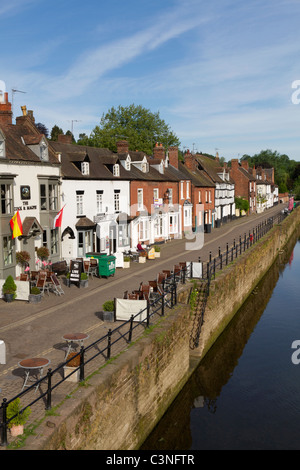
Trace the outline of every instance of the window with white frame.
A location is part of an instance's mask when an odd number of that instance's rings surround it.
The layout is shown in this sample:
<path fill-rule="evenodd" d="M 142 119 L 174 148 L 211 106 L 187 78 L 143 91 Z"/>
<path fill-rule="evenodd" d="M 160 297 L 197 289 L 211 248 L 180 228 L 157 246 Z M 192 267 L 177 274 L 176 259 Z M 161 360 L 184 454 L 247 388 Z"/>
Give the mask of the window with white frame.
<path fill-rule="evenodd" d="M 103 211 L 103 190 L 97 190 L 96 193 L 96 208 L 97 214 L 102 213 Z"/>
<path fill-rule="evenodd" d="M 84 191 L 77 191 L 76 194 L 76 212 L 77 216 L 83 215 L 84 214 L 83 209 L 83 203 Z"/>
<path fill-rule="evenodd" d="M 43 162 L 44 161 L 48 160 L 48 147 L 46 143 L 46 142 L 43 141 L 40 145 L 40 158 Z"/>
<path fill-rule="evenodd" d="M 49 184 L 49 189 L 48 187 L 49 195 L 49 210 L 53 210 L 54 211 L 58 210 L 58 188 L 57 184 Z"/>
<path fill-rule="evenodd" d="M 141 188 L 137 190 L 137 196 L 138 210 L 142 210 L 143 208 L 143 188 L 142 190 Z"/>
<path fill-rule="evenodd" d="M 201 191 L 199 190 L 198 196 L 199 194 L 198 201 L 200 204 L 201 202 Z"/>
<path fill-rule="evenodd" d="M 113 167 L 113 175 L 117 177 L 120 176 L 120 171 L 119 164 L 115 164 Z"/>
<path fill-rule="evenodd" d="M 3 183 L 0 185 L 0 189 L 1 195 L 0 193 L 1 201 L 1 214 L 8 214 L 12 213 L 13 208 L 12 207 L 12 185 L 10 184 Z"/>
<path fill-rule="evenodd" d="M 4 266 L 7 266 L 12 264 L 13 262 L 13 244 L 12 240 L 10 236 L 4 236 L 2 240 L 3 240 L 3 260 Z"/>
<path fill-rule="evenodd" d="M 140 241 L 144 241 L 149 240 L 150 236 L 149 235 L 149 220 L 147 219 L 141 219 L 139 223 L 139 239 Z"/>
<path fill-rule="evenodd" d="M 120 210 L 120 190 L 115 190 L 114 193 L 114 210 L 115 212 L 119 212 Z"/>
<path fill-rule="evenodd" d="M 57 228 L 55 229 L 51 229 L 50 233 L 50 237 L 51 241 L 50 244 L 50 249 L 51 255 L 54 255 L 58 253 L 58 230 Z"/>
<path fill-rule="evenodd" d="M 153 197 L 154 201 L 158 199 L 159 197 L 159 190 L 158 188 L 154 188 L 153 191 Z"/>
<path fill-rule="evenodd" d="M 169 194 L 169 205 L 173 205 L 173 190 L 172 188 L 168 188 Z"/>
<path fill-rule="evenodd" d="M 0 158 L 5 158 L 5 141 L 3 137 L 0 132 Z"/>
<path fill-rule="evenodd" d="M 188 200 L 190 196 L 189 195 L 189 186 L 190 182 L 188 181 L 186 181 L 186 197 Z"/>
<path fill-rule="evenodd" d="M 131 167 L 131 160 L 129 155 L 128 155 L 125 162 L 125 169 L 128 171 L 130 171 Z"/>
<path fill-rule="evenodd" d="M 87 161 L 81 163 L 81 169 L 82 175 L 89 175 L 89 162 L 85 162 Z"/>
<path fill-rule="evenodd" d="M 185 198 L 184 197 L 183 190 L 183 186 L 184 182 L 182 180 L 181 182 L 181 199 Z"/>
<path fill-rule="evenodd" d="M 160 214 L 156 217 L 155 222 L 155 237 L 161 237 L 163 233 L 163 216 Z"/>

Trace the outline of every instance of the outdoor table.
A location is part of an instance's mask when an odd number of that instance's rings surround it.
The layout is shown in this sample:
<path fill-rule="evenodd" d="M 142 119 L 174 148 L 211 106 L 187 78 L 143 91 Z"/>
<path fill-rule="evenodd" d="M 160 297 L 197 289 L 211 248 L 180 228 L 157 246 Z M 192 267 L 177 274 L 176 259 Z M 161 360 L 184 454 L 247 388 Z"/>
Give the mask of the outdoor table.
<path fill-rule="evenodd" d="M 25 376 L 23 385 L 22 390 L 22 392 L 27 385 L 27 387 L 31 386 L 26 384 L 30 381 L 30 372 L 33 372 L 32 371 L 36 373 L 37 380 L 41 379 L 43 375 L 43 369 L 50 364 L 50 360 L 46 358 L 29 358 L 21 361 L 17 364 L 22 368 L 25 369 Z M 37 390 L 40 384 L 37 384 L 36 388 L 36 392 Z"/>
<path fill-rule="evenodd" d="M 65 358 L 66 357 L 67 357 L 73 348 L 72 344 L 74 343 L 78 343 L 81 346 L 83 346 L 84 341 L 89 338 L 89 335 L 88 335 L 84 333 L 73 333 L 69 334 L 65 334 L 63 337 L 63 338 L 67 343 L 67 350 Z"/>

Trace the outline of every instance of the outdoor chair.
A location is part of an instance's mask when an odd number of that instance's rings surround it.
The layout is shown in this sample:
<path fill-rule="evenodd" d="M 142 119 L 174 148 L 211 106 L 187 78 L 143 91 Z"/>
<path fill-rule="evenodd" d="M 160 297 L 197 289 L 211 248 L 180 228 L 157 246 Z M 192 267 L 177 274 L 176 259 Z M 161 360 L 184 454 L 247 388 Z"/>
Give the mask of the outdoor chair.
<path fill-rule="evenodd" d="M 141 296 L 142 294 L 142 299 L 147 300 L 149 300 L 150 292 L 150 287 L 149 285 L 141 284 L 140 288 Z"/>
<path fill-rule="evenodd" d="M 139 294 L 133 293 L 128 293 L 128 297 L 127 298 L 131 300 L 139 300 Z"/>
<path fill-rule="evenodd" d="M 39 271 L 31 271 L 31 275 L 30 273 L 31 280 L 30 278 L 32 285 L 35 285 L 39 274 Z"/>
<path fill-rule="evenodd" d="M 95 259 L 90 259 L 90 274 L 93 278 L 93 276 L 97 276 L 98 274 L 98 261 Z"/>
<path fill-rule="evenodd" d="M 25 273 L 21 273 L 20 276 L 20 281 L 29 281 L 29 275 Z"/>
<path fill-rule="evenodd" d="M 46 286 L 46 277 L 41 277 L 39 276 L 36 282 L 36 287 L 39 288 L 42 295 L 43 297 L 44 295 L 44 294 Z"/>
<path fill-rule="evenodd" d="M 52 287 L 56 295 L 63 295 L 64 293 L 64 292 L 61 286 L 59 279 L 57 278 L 56 274 L 52 273 L 51 275 Z"/>
<path fill-rule="evenodd" d="M 125 291 L 123 295 L 123 299 L 127 299 L 128 297 L 128 291 L 129 290 Z"/>
<path fill-rule="evenodd" d="M 90 272 L 90 261 L 88 260 L 84 260 L 83 263 L 84 268 L 84 272 L 88 275 L 92 274 Z"/>
<path fill-rule="evenodd" d="M 179 283 L 181 279 L 181 269 L 179 265 L 175 265 L 174 267 L 173 274 L 174 281 L 177 283 Z"/>

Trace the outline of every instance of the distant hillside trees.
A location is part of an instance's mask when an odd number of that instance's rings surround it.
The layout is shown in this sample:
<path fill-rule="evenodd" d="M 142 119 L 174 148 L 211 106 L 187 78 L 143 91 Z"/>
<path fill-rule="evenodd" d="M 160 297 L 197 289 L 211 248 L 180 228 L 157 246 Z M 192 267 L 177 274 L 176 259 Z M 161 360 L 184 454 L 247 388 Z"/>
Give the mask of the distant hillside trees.
<path fill-rule="evenodd" d="M 258 154 L 251 156 L 247 155 L 243 155 L 242 160 L 247 160 L 250 167 L 258 167 L 269 168 L 274 167 L 275 178 L 275 182 L 279 188 L 279 192 L 282 193 L 290 191 L 294 191 L 297 179 L 300 174 L 300 163 L 296 161 L 292 160 L 285 154 L 280 154 L 279 152 L 266 149 L 268 150 L 263 150 Z"/>

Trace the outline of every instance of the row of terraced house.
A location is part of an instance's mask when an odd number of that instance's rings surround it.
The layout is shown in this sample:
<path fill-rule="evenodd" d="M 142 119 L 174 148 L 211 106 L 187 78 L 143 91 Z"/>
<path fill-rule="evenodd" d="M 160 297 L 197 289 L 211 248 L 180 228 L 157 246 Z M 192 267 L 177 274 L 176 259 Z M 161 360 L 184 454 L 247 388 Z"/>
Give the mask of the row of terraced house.
<path fill-rule="evenodd" d="M 233 159 L 230 165 L 220 163 L 218 155 L 214 158 L 187 152 L 182 162 L 178 157 L 178 147 L 165 148 L 156 143 L 152 155 L 147 155 L 142 151 L 130 151 L 127 140 L 117 141 L 117 153 L 106 149 L 72 144 L 70 136 L 60 135 L 57 141 L 49 141 L 36 127 L 33 112 L 22 106 L 22 111 L 13 124 L 11 104 L 6 92 L 4 102 L 0 103 L 0 182 L 1 186 L 0 261 L 0 278 L 5 278 L 9 274 L 18 277 L 20 269 L 16 262 L 16 252 L 24 250 L 30 253 L 30 268 L 34 269 L 36 261 L 36 249 L 41 246 L 48 246 L 52 262 L 83 257 L 89 252 L 120 253 L 135 249 L 138 243 L 151 245 L 182 237 L 193 232 L 201 225 L 207 233 L 236 217 L 235 196 L 249 200 L 250 212 L 264 210 L 278 202 L 273 170 L 251 169 L 243 162 Z M 23 231 L 21 236 L 12 239 L 10 220 L 18 210 L 21 219 Z M 63 207 L 62 226 L 54 228 L 54 219 Z"/>

